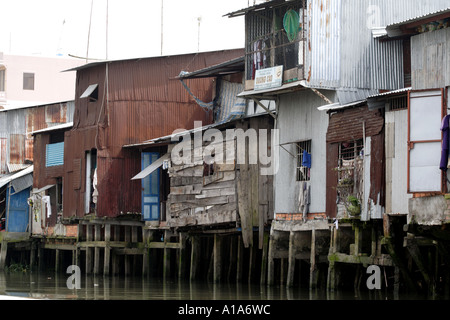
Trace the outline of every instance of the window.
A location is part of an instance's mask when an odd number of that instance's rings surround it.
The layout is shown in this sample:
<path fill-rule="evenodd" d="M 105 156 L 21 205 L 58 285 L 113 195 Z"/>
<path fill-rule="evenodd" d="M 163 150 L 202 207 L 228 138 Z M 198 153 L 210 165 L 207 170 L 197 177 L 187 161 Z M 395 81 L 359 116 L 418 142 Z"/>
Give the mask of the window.
<path fill-rule="evenodd" d="M 310 181 L 311 158 L 311 140 L 296 143 L 297 154 L 296 177 L 296 181 L 304 182 L 305 181 Z"/>
<path fill-rule="evenodd" d="M 93 197 L 95 187 L 94 184 L 96 183 L 95 179 L 97 164 L 97 149 L 92 149 L 86 152 L 85 156 L 86 174 L 86 179 L 85 202 L 85 213 L 87 214 L 95 212 L 96 208 L 96 204 Z"/>
<path fill-rule="evenodd" d="M 98 84 L 93 84 L 88 87 L 80 97 L 81 99 L 86 98 L 90 101 L 88 102 L 96 102 L 98 99 Z"/>
<path fill-rule="evenodd" d="M 363 141 L 361 138 L 360 140 L 349 142 L 345 142 L 340 144 L 339 149 L 339 162 L 341 166 L 344 161 L 351 161 L 355 159 L 359 156 L 362 155 L 363 149 Z"/>
<path fill-rule="evenodd" d="M 35 84 L 35 74 L 33 73 L 23 73 L 23 90 L 34 90 Z"/>
<path fill-rule="evenodd" d="M 409 127 L 408 148 L 408 193 L 442 192 L 443 188 L 442 181 L 442 173 L 440 169 L 440 165 L 442 140 L 442 133 L 440 129 L 443 117 L 445 116 L 444 95 L 443 90 L 432 90 L 428 91 L 410 91 L 409 96 L 408 123 Z"/>
<path fill-rule="evenodd" d="M 248 14 L 248 21 L 249 29 L 246 52 L 247 74 L 245 79 L 250 80 L 255 79 L 255 70 L 264 69 L 277 66 L 284 66 L 284 71 L 300 67 L 304 62 L 304 44 L 305 32 L 304 27 L 305 1 L 301 0 L 296 1 L 291 1 L 286 5 L 281 5 L 269 10 L 259 10 Z M 289 20 L 293 22 L 290 24 L 283 22 Z M 298 29 L 293 29 L 292 26 L 299 26 Z"/>
<path fill-rule="evenodd" d="M 407 96 L 402 96 L 404 97 L 400 97 L 392 98 L 390 101 L 390 110 L 393 111 L 402 110 L 406 110 L 408 107 L 408 101 Z"/>
<path fill-rule="evenodd" d="M 5 75 L 6 71 L 4 67 L 0 67 L 0 92 L 4 92 L 5 90 Z"/>
<path fill-rule="evenodd" d="M 340 187 L 345 187 L 350 188 L 349 193 L 353 192 L 353 187 L 355 183 L 355 170 L 362 167 L 363 163 L 364 146 L 363 139 L 349 142 L 344 142 L 339 145 L 339 156 L 338 179 Z"/>
<path fill-rule="evenodd" d="M 56 166 L 63 165 L 64 163 L 64 142 L 48 144 L 46 144 L 46 167 Z"/>

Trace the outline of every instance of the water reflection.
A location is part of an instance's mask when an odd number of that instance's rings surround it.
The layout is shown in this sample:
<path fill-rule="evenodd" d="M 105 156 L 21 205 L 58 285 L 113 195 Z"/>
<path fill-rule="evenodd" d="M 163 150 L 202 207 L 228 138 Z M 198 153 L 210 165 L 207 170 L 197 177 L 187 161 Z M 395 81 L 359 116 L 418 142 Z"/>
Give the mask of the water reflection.
<path fill-rule="evenodd" d="M 195 281 L 191 282 L 187 281 L 169 280 L 135 277 L 81 276 L 81 289 L 68 289 L 66 283 L 68 275 L 62 274 L 50 275 L 40 274 L 0 273 L 0 295 L 5 295 L 13 297 L 27 297 L 40 299 L 83 300 L 220 300 L 353 300 L 363 299 L 378 300 L 393 299 L 395 298 L 380 291 L 359 293 L 351 292 L 341 292 L 329 293 L 324 290 L 317 290 L 311 291 L 306 288 L 287 288 L 283 286 L 270 287 L 255 285 L 228 283 L 215 284 L 206 282 Z"/>

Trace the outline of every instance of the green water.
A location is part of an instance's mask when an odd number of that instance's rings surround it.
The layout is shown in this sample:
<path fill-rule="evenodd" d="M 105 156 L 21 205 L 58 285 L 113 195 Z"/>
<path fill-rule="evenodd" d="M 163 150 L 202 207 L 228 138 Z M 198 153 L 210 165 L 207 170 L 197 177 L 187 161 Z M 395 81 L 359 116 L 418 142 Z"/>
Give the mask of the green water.
<path fill-rule="evenodd" d="M 24 297 L 38 299 L 67 300 L 382 300 L 415 299 L 419 297 L 410 295 L 402 296 L 395 296 L 391 293 L 382 290 L 357 292 L 350 291 L 330 293 L 325 290 L 317 290 L 311 291 L 307 288 L 288 288 L 282 285 L 270 287 L 250 284 L 222 283 L 218 284 L 202 281 L 179 281 L 175 279 L 164 281 L 160 279 L 117 276 L 113 277 L 93 276 L 81 276 L 80 283 L 80 289 L 69 289 L 66 282 L 69 276 L 64 274 L 53 275 L 34 273 L 0 273 L 0 295 L 7 297 Z"/>

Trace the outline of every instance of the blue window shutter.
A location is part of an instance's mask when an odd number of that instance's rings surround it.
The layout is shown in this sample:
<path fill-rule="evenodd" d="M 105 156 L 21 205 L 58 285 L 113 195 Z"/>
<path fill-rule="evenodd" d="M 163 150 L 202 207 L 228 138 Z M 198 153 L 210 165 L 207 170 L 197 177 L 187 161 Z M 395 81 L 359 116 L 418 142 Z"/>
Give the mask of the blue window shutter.
<path fill-rule="evenodd" d="M 48 144 L 46 146 L 46 167 L 56 166 L 63 165 L 64 161 L 64 142 L 60 142 L 62 143 Z"/>

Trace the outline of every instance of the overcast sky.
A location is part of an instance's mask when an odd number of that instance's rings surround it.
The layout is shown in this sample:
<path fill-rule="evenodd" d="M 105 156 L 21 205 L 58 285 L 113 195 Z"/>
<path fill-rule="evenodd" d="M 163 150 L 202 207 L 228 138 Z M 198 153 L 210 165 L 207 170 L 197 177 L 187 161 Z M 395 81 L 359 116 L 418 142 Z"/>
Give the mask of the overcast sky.
<path fill-rule="evenodd" d="M 156 56 L 161 55 L 161 7 L 163 3 L 163 34 L 162 55 L 168 55 L 216 50 L 240 48 L 244 47 L 244 35 L 245 29 L 243 17 L 229 18 L 222 15 L 253 5 L 252 0 L 108 0 L 108 51 L 106 51 L 106 34 L 107 0 L 94 0 L 91 19 L 91 0 L 0 0 L 0 8 L 2 15 L 0 22 L 0 52 L 15 54 L 54 56 L 58 54 L 86 57 L 89 35 L 89 58 L 105 59 L 107 54 L 109 59 Z M 200 30 L 197 26 L 200 17 Z"/>

